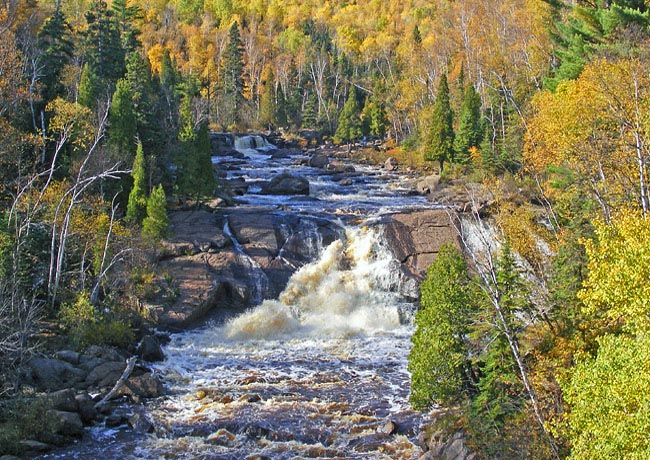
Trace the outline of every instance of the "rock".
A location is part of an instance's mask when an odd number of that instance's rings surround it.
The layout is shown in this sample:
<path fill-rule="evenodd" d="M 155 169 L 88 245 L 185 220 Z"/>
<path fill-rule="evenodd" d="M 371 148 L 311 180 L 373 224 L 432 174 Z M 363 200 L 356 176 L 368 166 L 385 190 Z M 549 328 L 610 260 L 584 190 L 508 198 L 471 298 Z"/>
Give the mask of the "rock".
<path fill-rule="evenodd" d="M 353 182 L 352 179 L 348 178 L 346 178 L 339 181 L 339 185 L 344 186 L 351 186 Z"/>
<path fill-rule="evenodd" d="M 237 436 L 225 429 L 219 429 L 218 431 L 209 435 L 206 439 L 206 443 L 216 445 L 227 447 L 234 447 Z"/>
<path fill-rule="evenodd" d="M 45 427 L 47 433 L 58 435 L 68 438 L 79 438 L 83 436 L 84 430 L 83 423 L 78 413 L 74 412 L 61 411 L 57 410 L 48 410 L 45 414 Z"/>
<path fill-rule="evenodd" d="M 1 457 L 0 455 L 0 460 L 21 460 L 17 457 L 12 455 L 2 455 Z"/>
<path fill-rule="evenodd" d="M 111 361 L 99 365 L 92 370 L 88 375 L 86 379 L 86 384 L 90 387 L 95 387 L 99 388 L 113 386 L 121 376 L 126 366 L 126 363 L 122 361 Z"/>
<path fill-rule="evenodd" d="M 152 398 L 157 397 L 163 394 L 163 386 L 159 379 L 151 373 L 146 373 L 139 376 L 129 378 L 122 387 L 118 390 L 117 395 L 126 395 L 131 397 L 132 399 L 139 400 L 139 398 Z"/>
<path fill-rule="evenodd" d="M 431 175 L 425 177 L 416 184 L 416 189 L 419 194 L 425 195 L 433 193 L 437 188 L 439 184 L 440 179 L 440 175 Z"/>
<path fill-rule="evenodd" d="M 83 370 L 79 369 L 67 362 L 56 359 L 44 358 L 34 358 L 29 361 L 28 366 L 30 372 L 32 383 L 42 390 L 57 390 L 68 387 L 73 386 L 84 379 L 86 374 Z"/>
<path fill-rule="evenodd" d="M 53 449 L 53 446 L 39 441 L 33 440 L 23 440 L 18 443 L 23 450 L 27 453 L 42 453 L 47 452 Z"/>
<path fill-rule="evenodd" d="M 381 425 L 377 428 L 377 432 L 383 434 L 388 435 L 392 435 L 398 432 L 398 427 L 397 423 L 389 419 L 385 421 L 385 423 Z"/>
<path fill-rule="evenodd" d="M 54 354 L 55 358 L 69 363 L 75 365 L 79 364 L 80 360 L 80 353 L 70 350 L 61 350 Z"/>
<path fill-rule="evenodd" d="M 465 443 L 465 435 L 457 431 L 450 439 L 444 441 L 434 435 L 429 445 L 430 458 L 445 460 L 474 460 L 477 456 L 470 452 Z"/>
<path fill-rule="evenodd" d="M 328 156 L 321 153 L 315 153 L 315 154 L 311 156 L 308 162 L 308 166 L 316 168 L 324 168 L 329 164 L 329 160 Z"/>
<path fill-rule="evenodd" d="M 253 403 L 260 402 L 262 399 L 260 395 L 258 394 L 245 394 L 238 399 L 238 401 L 242 402 Z"/>
<path fill-rule="evenodd" d="M 331 160 L 324 168 L 334 174 L 338 174 L 342 173 L 347 172 L 346 166 L 342 161 L 338 160 Z"/>
<path fill-rule="evenodd" d="M 264 427 L 257 425 L 250 425 L 244 429 L 243 433 L 251 439 L 258 439 L 269 436 L 270 430 Z"/>
<path fill-rule="evenodd" d="M 97 417 L 97 411 L 95 408 L 95 402 L 88 393 L 82 393 L 75 396 L 75 400 L 77 404 L 77 410 L 81 418 L 84 423 L 89 424 Z"/>
<path fill-rule="evenodd" d="M 127 417 L 127 421 L 129 425 L 135 432 L 142 433 L 154 433 L 154 426 L 148 419 L 145 415 L 139 413 L 135 413 Z"/>
<path fill-rule="evenodd" d="M 91 356 L 96 357 L 104 361 L 122 361 L 126 360 L 127 356 L 114 348 L 92 345 L 87 348 L 85 354 Z"/>
<path fill-rule="evenodd" d="M 231 194 L 240 196 L 245 194 L 248 190 L 249 186 L 243 177 L 239 177 L 227 181 L 223 184 L 229 189 Z"/>
<path fill-rule="evenodd" d="M 112 414 L 108 416 L 107 416 L 104 422 L 105 427 L 108 428 L 114 428 L 119 426 L 125 423 L 126 422 L 126 418 L 122 415 L 118 414 Z"/>
<path fill-rule="evenodd" d="M 46 403 L 48 407 L 55 410 L 71 412 L 76 412 L 78 409 L 75 392 L 71 389 L 65 389 L 55 392 L 51 393 L 46 396 Z"/>
<path fill-rule="evenodd" d="M 267 183 L 262 186 L 262 193 L 274 195 L 309 195 L 309 183 L 307 179 L 287 173 L 283 173 L 274 177 Z"/>
<path fill-rule="evenodd" d="M 385 217 L 380 224 L 383 228 L 384 234 L 389 247 L 395 257 L 401 264 L 401 268 L 406 275 L 417 280 L 423 280 L 428 267 L 435 259 L 440 248 L 446 243 L 451 243 L 461 247 L 457 230 L 456 213 L 440 209 L 432 210 L 419 210 L 410 212 L 393 214 Z"/>
<path fill-rule="evenodd" d="M 136 352 L 142 360 L 150 362 L 155 362 L 164 360 L 165 356 L 162 350 L 159 340 L 155 336 L 151 335 L 147 335 L 143 337 L 138 346 Z"/>
<path fill-rule="evenodd" d="M 387 171 L 397 171 L 399 166 L 398 162 L 395 158 L 391 157 L 390 157 L 385 161 L 384 165 L 384 169 Z"/>

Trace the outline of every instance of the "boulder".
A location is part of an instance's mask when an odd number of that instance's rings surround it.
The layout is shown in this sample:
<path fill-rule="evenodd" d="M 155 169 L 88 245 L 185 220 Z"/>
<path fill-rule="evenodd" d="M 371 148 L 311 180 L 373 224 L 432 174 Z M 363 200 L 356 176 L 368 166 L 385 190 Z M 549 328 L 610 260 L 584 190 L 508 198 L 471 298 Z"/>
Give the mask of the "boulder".
<path fill-rule="evenodd" d="M 113 386 L 121 376 L 126 366 L 126 363 L 122 361 L 112 361 L 103 363 L 94 368 L 88 375 L 85 382 L 90 387 L 95 387 L 99 388 Z"/>
<path fill-rule="evenodd" d="M 150 362 L 155 362 L 164 360 L 165 356 L 163 352 L 158 338 L 152 335 L 147 335 L 143 337 L 138 346 L 136 352 L 142 360 Z"/>
<path fill-rule="evenodd" d="M 247 193 L 249 186 L 246 181 L 243 177 L 240 177 L 225 181 L 225 185 L 229 190 L 232 195 L 243 195 Z"/>
<path fill-rule="evenodd" d="M 46 397 L 46 403 L 48 407 L 55 410 L 71 412 L 76 412 L 78 409 L 75 392 L 71 389 L 64 389 L 48 394 Z"/>
<path fill-rule="evenodd" d="M 57 410 L 48 410 L 45 414 L 45 431 L 50 434 L 62 436 L 66 438 L 79 438 L 83 436 L 84 430 L 83 423 L 78 413 L 74 412 L 61 411 Z"/>
<path fill-rule="evenodd" d="M 141 398 L 150 398 L 157 397 L 163 394 L 163 386 L 159 379 L 151 373 L 146 373 L 139 376 L 131 377 L 126 381 L 122 387 L 117 391 L 117 395 L 123 395 L 130 396 L 132 400 L 137 401 Z"/>
<path fill-rule="evenodd" d="M 154 426 L 150 420 L 144 415 L 139 413 L 135 413 L 127 417 L 127 421 L 129 425 L 135 432 L 140 433 L 154 433 Z"/>
<path fill-rule="evenodd" d="M 392 435 L 398 432 L 398 427 L 397 423 L 392 420 L 388 419 L 382 424 L 377 428 L 377 432 L 383 434 L 388 435 Z"/>
<path fill-rule="evenodd" d="M 384 169 L 387 171 L 397 171 L 399 166 L 398 162 L 395 158 L 391 157 L 390 157 L 385 161 L 384 165 Z"/>
<path fill-rule="evenodd" d="M 89 424 L 97 417 L 97 411 L 95 408 L 95 402 L 89 394 L 84 392 L 75 396 L 75 400 L 77 404 L 77 410 L 81 418 L 84 423 Z"/>
<path fill-rule="evenodd" d="M 47 391 L 56 390 L 68 387 L 73 386 L 84 379 L 87 374 L 82 370 L 77 368 L 68 362 L 49 358 L 33 358 L 28 362 L 28 367 L 31 378 L 31 382 L 40 389 Z"/>
<path fill-rule="evenodd" d="M 328 156 L 321 153 L 316 153 L 310 157 L 308 161 L 308 166 L 316 168 L 324 168 L 329 164 L 329 160 Z"/>
<path fill-rule="evenodd" d="M 274 195 L 309 195 L 309 184 L 308 180 L 302 177 L 293 175 L 289 173 L 283 173 L 274 177 L 267 183 L 262 186 L 262 193 Z"/>
<path fill-rule="evenodd" d="M 472 460 L 476 459 L 476 455 L 470 452 L 466 445 L 465 440 L 466 438 L 464 434 L 457 432 L 449 439 L 440 439 L 440 436 L 434 436 L 429 444 L 429 450 L 430 458 L 444 460 Z"/>
<path fill-rule="evenodd" d="M 18 443 L 21 448 L 26 453 L 32 453 L 30 454 L 38 453 L 42 453 L 47 452 L 53 449 L 53 446 L 49 444 L 34 440 L 23 440 Z"/>
<path fill-rule="evenodd" d="M 54 356 L 57 359 L 68 362 L 71 364 L 75 365 L 79 364 L 80 360 L 80 353 L 70 350 L 60 350 L 55 353 Z"/>
<path fill-rule="evenodd" d="M 237 436 L 225 429 L 219 429 L 218 431 L 209 435 L 206 439 L 206 443 L 216 445 L 227 447 L 234 447 Z"/>
<path fill-rule="evenodd" d="M 348 178 L 346 178 L 339 181 L 339 185 L 344 186 L 351 186 L 353 182 L 352 179 Z"/>
<path fill-rule="evenodd" d="M 417 182 L 416 187 L 417 192 L 423 195 L 427 195 L 433 193 L 437 188 L 439 184 L 440 179 L 440 175 L 431 175 L 423 178 Z"/>

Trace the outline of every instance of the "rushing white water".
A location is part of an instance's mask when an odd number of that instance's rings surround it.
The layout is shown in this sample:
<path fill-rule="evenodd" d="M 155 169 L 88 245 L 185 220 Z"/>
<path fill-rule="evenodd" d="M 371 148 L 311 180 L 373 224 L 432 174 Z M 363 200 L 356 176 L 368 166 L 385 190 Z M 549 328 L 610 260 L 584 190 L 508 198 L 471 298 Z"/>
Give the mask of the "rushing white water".
<path fill-rule="evenodd" d="M 269 143 L 267 139 L 259 135 L 247 135 L 245 136 L 236 136 L 234 143 L 234 149 L 239 152 L 250 157 L 258 157 L 261 155 L 277 149 L 275 145 Z"/>

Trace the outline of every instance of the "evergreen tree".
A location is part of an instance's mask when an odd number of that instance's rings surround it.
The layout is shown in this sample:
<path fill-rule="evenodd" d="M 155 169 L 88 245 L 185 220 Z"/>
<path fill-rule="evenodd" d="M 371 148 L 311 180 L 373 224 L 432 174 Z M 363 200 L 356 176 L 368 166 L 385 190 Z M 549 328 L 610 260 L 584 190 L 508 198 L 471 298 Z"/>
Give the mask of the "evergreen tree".
<path fill-rule="evenodd" d="M 469 370 L 467 337 L 471 312 L 470 279 L 467 266 L 460 251 L 454 245 L 445 245 L 441 249 L 436 259 L 427 271 L 427 276 L 421 287 L 421 306 L 416 315 L 415 322 L 416 330 L 412 338 L 413 348 L 409 356 L 409 368 L 412 384 L 410 400 L 414 408 L 427 411 L 434 403 L 447 405 L 457 401 L 471 385 Z"/>
<path fill-rule="evenodd" d="M 316 108 L 317 103 L 315 94 L 313 92 L 308 95 L 304 108 L 302 112 L 301 121 L 301 127 L 308 129 L 314 129 L 317 127 L 318 119 L 317 115 Z"/>
<path fill-rule="evenodd" d="M 78 92 L 78 103 L 93 110 L 96 108 L 100 90 L 98 78 L 91 67 L 87 63 L 83 68 L 80 78 Z"/>
<path fill-rule="evenodd" d="M 198 203 L 202 197 L 209 196 L 214 192 L 216 186 L 211 159 L 211 146 L 207 123 L 200 123 L 199 129 L 181 143 L 181 157 L 179 158 L 178 185 L 179 191 L 184 195 L 194 200 Z"/>
<path fill-rule="evenodd" d="M 133 109 L 136 122 L 138 135 L 148 151 L 157 151 L 156 147 L 161 146 L 162 142 L 161 137 L 156 118 L 157 113 L 155 88 L 148 59 L 142 57 L 137 51 L 128 55 L 126 59 L 126 68 L 125 79 L 129 84 L 129 88 L 131 92 Z"/>
<path fill-rule="evenodd" d="M 234 22 L 229 31 L 229 40 L 224 55 L 225 62 L 224 66 L 223 83 L 223 108 L 224 124 L 227 126 L 238 123 L 241 119 L 241 113 L 244 103 L 243 90 L 244 92 L 243 63 L 244 48 L 240 36 L 238 23 Z"/>
<path fill-rule="evenodd" d="M 262 125 L 269 128 L 277 124 L 276 103 L 273 71 L 270 66 L 267 66 L 264 71 L 262 78 L 262 91 L 260 99 L 259 120 Z"/>
<path fill-rule="evenodd" d="M 438 161 L 440 164 L 440 171 L 442 172 L 444 162 L 453 159 L 453 144 L 454 140 L 453 121 L 453 113 L 450 106 L 449 91 L 446 74 L 443 74 L 440 79 L 432 116 L 423 144 L 425 149 L 424 159 L 428 161 Z"/>
<path fill-rule="evenodd" d="M 127 0 L 112 0 L 111 10 L 113 12 L 121 40 L 122 47 L 126 55 L 134 52 L 142 46 L 138 38 L 140 31 L 135 25 L 135 21 L 142 18 L 142 10 L 136 5 L 127 5 Z"/>
<path fill-rule="evenodd" d="M 351 149 L 351 142 L 356 139 L 360 138 L 362 135 L 362 126 L 360 116 L 360 110 L 354 88 L 350 88 L 349 96 L 338 119 L 338 126 L 334 135 L 334 140 L 339 143 L 347 142 L 348 146 L 348 153 Z"/>
<path fill-rule="evenodd" d="M 145 160 L 142 145 L 139 141 L 132 169 L 131 176 L 133 180 L 133 185 L 128 200 L 126 215 L 126 219 L 131 222 L 139 224 L 146 215 L 147 202 L 146 193 L 146 181 Z"/>
<path fill-rule="evenodd" d="M 147 216 L 143 219 L 142 234 L 154 240 L 156 240 L 163 238 L 168 234 L 168 217 L 166 207 L 166 196 L 163 187 L 159 184 L 158 186 L 154 187 L 148 199 L 146 208 Z"/>
<path fill-rule="evenodd" d="M 387 115 L 384 103 L 375 92 L 371 98 L 370 121 L 370 135 L 382 138 L 386 135 L 387 127 Z"/>
<path fill-rule="evenodd" d="M 43 51 L 42 64 L 43 71 L 41 93 L 43 107 L 56 98 L 63 95 L 64 88 L 61 79 L 61 74 L 64 67 L 71 62 L 74 50 L 74 46 L 71 35 L 71 28 L 60 8 L 55 10 L 52 16 L 45 21 L 38 33 L 38 37 L 37 46 Z"/>
<path fill-rule="evenodd" d="M 113 95 L 112 101 L 109 113 L 109 144 L 120 160 L 124 160 L 130 163 L 136 143 L 136 118 L 134 112 L 132 100 L 132 95 L 128 81 L 124 79 L 120 79 L 117 83 L 116 89 Z"/>
<path fill-rule="evenodd" d="M 481 105 L 480 95 L 475 91 L 474 86 L 470 83 L 465 88 L 458 129 L 454 141 L 455 161 L 462 164 L 467 164 L 470 160 L 469 152 L 471 147 L 478 148 L 481 144 L 483 132 L 480 119 L 481 115 L 480 111 Z"/>
<path fill-rule="evenodd" d="M 124 70 L 124 51 L 121 44 L 120 33 L 113 11 L 108 9 L 105 0 L 95 0 L 85 15 L 88 28 L 85 33 L 86 61 L 98 78 L 110 86 L 123 76 Z"/>

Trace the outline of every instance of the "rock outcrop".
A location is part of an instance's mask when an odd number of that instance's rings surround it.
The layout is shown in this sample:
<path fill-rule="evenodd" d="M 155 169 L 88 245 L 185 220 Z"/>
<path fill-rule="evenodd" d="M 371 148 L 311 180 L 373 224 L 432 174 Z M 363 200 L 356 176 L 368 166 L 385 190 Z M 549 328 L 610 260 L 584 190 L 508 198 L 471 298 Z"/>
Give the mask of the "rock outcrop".
<path fill-rule="evenodd" d="M 273 178 L 262 186 L 262 194 L 281 195 L 309 195 L 310 188 L 308 180 L 302 177 L 293 175 L 288 173 L 281 173 Z"/>

